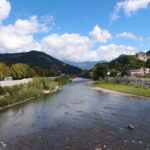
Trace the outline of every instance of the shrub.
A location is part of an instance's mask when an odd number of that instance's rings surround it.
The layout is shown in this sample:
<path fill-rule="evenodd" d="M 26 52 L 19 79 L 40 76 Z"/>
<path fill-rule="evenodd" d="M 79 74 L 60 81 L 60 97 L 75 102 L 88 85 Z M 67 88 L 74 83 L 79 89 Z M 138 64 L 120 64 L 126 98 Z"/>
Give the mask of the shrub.
<path fill-rule="evenodd" d="M 59 85 L 63 85 L 69 83 L 71 78 L 71 76 L 66 76 L 68 75 L 64 76 L 63 76 L 55 78 L 54 82 L 55 81 L 59 83 Z"/>
<path fill-rule="evenodd" d="M 0 86 L 0 95 L 5 95 L 6 93 L 5 89 Z"/>
<path fill-rule="evenodd" d="M 31 84 L 31 86 L 36 87 L 34 88 L 42 89 L 43 87 L 43 85 L 41 81 L 41 78 L 37 77 L 36 77 L 34 78 L 33 79 L 33 80 Z"/>
<path fill-rule="evenodd" d="M 45 78 L 43 79 L 42 80 L 43 88 L 47 90 L 51 90 L 55 88 L 57 85 L 57 83 L 49 79 Z"/>

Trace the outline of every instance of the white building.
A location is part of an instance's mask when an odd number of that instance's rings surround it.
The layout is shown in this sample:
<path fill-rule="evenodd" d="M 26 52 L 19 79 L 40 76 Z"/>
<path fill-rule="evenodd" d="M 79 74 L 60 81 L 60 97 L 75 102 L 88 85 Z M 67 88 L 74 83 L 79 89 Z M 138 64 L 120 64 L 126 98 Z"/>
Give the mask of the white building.
<path fill-rule="evenodd" d="M 130 70 L 129 72 L 131 76 L 139 76 L 150 75 L 150 68 L 145 68 L 143 67 L 139 69 Z"/>
<path fill-rule="evenodd" d="M 141 53 L 137 53 L 137 59 L 140 60 L 145 61 L 145 62 L 150 58 L 149 54 L 148 56 L 145 52 L 139 52 Z"/>

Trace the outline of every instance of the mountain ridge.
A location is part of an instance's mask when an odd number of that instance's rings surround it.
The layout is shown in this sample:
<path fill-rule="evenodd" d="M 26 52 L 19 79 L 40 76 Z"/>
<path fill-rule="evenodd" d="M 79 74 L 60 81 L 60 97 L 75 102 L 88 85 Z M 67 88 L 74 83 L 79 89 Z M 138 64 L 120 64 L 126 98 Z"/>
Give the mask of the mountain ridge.
<path fill-rule="evenodd" d="M 65 63 L 78 67 L 84 70 L 89 70 L 93 68 L 96 64 L 100 63 L 104 63 L 108 62 L 104 60 L 100 61 L 91 61 L 77 62 L 64 60 Z"/>
<path fill-rule="evenodd" d="M 10 65 L 18 63 L 23 63 L 28 65 L 32 67 L 37 66 L 38 66 L 45 69 L 54 70 L 59 70 L 63 73 L 68 74 L 78 74 L 83 70 L 79 68 L 65 63 L 45 53 L 41 51 L 38 51 L 32 50 L 28 52 L 12 53 L 8 53 L 0 54 L 0 62 L 3 62 L 10 66 Z"/>

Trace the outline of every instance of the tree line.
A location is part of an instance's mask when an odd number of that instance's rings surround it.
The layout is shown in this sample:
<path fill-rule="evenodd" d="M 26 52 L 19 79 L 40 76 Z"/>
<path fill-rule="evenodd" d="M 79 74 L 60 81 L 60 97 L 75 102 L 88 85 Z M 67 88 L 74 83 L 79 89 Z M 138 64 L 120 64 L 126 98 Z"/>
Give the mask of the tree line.
<path fill-rule="evenodd" d="M 96 65 L 90 70 L 86 70 L 81 73 L 81 76 L 84 77 L 89 78 L 93 78 L 94 80 L 98 80 L 99 78 L 103 78 L 107 76 L 108 75 L 107 73 L 109 72 L 109 76 L 114 77 L 118 75 L 119 74 L 121 76 L 128 75 L 129 72 L 127 71 L 134 69 L 138 69 L 142 67 L 150 68 L 150 60 L 149 58 L 146 62 L 139 60 L 137 60 L 136 56 L 132 55 L 134 56 L 121 55 L 123 56 L 121 56 L 116 59 L 115 59 L 108 63 L 100 63 Z"/>
<path fill-rule="evenodd" d="M 4 63 L 0 62 L 0 78 L 1 80 L 6 77 L 10 76 L 14 79 L 20 79 L 33 77 L 38 76 L 42 77 L 46 77 L 59 76 L 61 74 L 60 71 L 54 70 L 50 70 L 42 68 L 37 66 L 33 67 L 30 67 L 29 65 L 21 63 L 14 64 L 10 66 L 9 66 Z"/>

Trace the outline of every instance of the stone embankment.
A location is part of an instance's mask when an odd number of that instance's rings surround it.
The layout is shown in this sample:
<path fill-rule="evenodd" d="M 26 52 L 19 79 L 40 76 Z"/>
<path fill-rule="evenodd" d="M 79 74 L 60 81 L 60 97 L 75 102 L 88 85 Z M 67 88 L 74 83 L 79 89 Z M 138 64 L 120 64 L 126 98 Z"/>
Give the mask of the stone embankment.
<path fill-rule="evenodd" d="M 146 88 L 150 88 L 150 80 L 146 80 L 138 78 L 126 77 L 123 78 L 119 77 L 112 77 L 108 78 L 108 81 L 112 83 L 116 83 L 125 85 L 138 86 L 142 86 Z"/>

